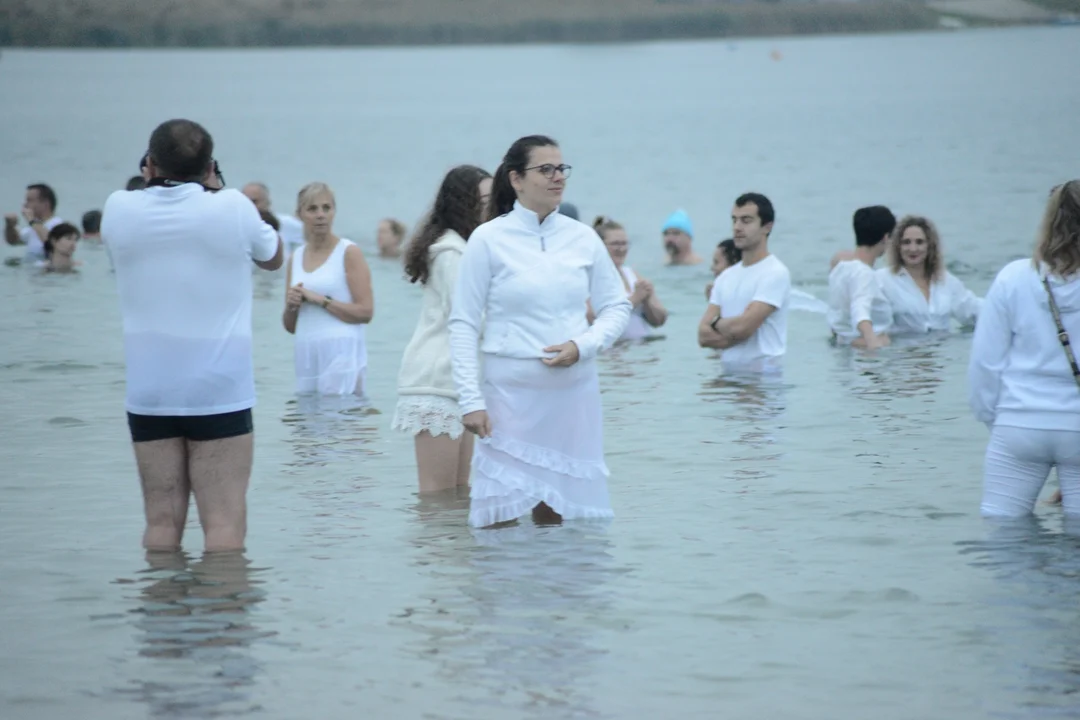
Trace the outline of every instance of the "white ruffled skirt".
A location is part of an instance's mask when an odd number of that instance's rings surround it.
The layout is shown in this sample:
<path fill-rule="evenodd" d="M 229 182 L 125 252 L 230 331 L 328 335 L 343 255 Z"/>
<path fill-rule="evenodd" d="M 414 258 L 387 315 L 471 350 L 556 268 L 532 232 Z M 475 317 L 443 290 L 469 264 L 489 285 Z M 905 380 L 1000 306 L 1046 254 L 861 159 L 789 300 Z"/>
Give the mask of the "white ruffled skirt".
<path fill-rule="evenodd" d="M 483 392 L 492 426 L 492 437 L 476 442 L 472 464 L 471 497 L 469 524 L 477 528 L 522 517 L 542 501 L 566 519 L 605 519 L 613 517 L 607 486 L 608 471 L 603 455 L 602 410 L 596 361 L 582 361 L 568 368 L 550 368 L 537 359 L 516 359 L 484 354 Z"/>

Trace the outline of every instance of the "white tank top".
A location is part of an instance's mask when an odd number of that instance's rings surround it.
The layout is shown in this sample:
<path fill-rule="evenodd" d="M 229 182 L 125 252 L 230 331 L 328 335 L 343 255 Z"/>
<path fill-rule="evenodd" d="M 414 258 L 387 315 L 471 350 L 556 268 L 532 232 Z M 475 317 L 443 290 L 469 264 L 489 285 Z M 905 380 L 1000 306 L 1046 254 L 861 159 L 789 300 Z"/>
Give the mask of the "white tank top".
<path fill-rule="evenodd" d="M 344 262 L 346 249 L 355 244 L 342 237 L 325 261 L 312 272 L 306 272 L 303 267 L 304 246 L 299 247 L 293 252 L 291 272 L 291 285 L 301 283 L 306 288 L 344 303 L 352 303 L 353 299 L 348 286 Z M 364 333 L 365 325 L 345 323 L 318 306 L 305 303 L 300 306 L 296 327 L 296 337 L 308 339 L 319 337 L 349 335 L 358 335 L 362 340 Z"/>
<path fill-rule="evenodd" d="M 652 330 L 645 317 L 643 304 L 633 309 L 626 327 L 620 339 L 633 340 L 642 339 L 650 334 Z M 624 264 L 620 270 L 629 288 L 627 293 L 628 297 L 633 294 L 633 289 L 638 279 L 632 268 Z"/>

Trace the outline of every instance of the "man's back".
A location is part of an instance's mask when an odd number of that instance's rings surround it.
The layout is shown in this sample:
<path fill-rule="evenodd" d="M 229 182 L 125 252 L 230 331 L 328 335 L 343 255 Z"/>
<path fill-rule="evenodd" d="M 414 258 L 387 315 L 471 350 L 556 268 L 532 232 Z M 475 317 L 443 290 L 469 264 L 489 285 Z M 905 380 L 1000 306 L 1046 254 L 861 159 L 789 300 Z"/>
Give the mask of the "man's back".
<path fill-rule="evenodd" d="M 103 209 L 102 234 L 114 265 L 123 320 L 128 383 L 127 404 L 129 412 L 147 415 L 211 415 L 245 409 L 254 406 L 254 388 L 251 353 L 251 261 L 267 261 L 277 253 L 278 235 L 262 221 L 252 203 L 235 189 L 208 193 L 199 184 L 187 183 L 176 187 L 153 187 L 136 192 L 119 191 L 110 196 Z"/>
<path fill-rule="evenodd" d="M 829 307 L 827 318 L 831 330 L 841 339 L 859 338 L 858 324 L 865 320 L 870 320 L 875 334 L 885 333 L 890 329 L 892 316 L 890 307 L 878 284 L 873 268 L 860 260 L 854 259 L 838 262 L 829 274 Z"/>

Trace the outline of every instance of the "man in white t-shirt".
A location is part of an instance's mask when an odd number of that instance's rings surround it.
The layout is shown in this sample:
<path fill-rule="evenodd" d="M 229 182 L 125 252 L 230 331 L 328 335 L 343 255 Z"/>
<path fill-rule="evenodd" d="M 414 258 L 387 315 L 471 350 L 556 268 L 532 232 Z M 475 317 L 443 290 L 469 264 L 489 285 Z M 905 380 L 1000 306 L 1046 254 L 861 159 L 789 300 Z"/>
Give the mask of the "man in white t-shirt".
<path fill-rule="evenodd" d="M 875 349 L 889 344 L 888 332 L 892 323 L 892 309 L 878 282 L 873 269 L 877 259 L 885 253 L 888 239 L 896 225 L 896 218 L 886 206 L 870 206 L 857 209 L 853 217 L 853 227 L 856 237 L 856 247 L 850 258 L 844 258 L 838 253 L 834 258 L 829 277 L 829 305 L 827 320 L 831 330 L 838 343 L 869 349 Z"/>
<path fill-rule="evenodd" d="M 27 249 L 26 257 L 27 261 L 44 261 L 46 257 L 45 242 L 51 229 L 65 221 L 54 215 L 58 197 L 48 184 L 38 183 L 27 186 L 22 215 L 29 225 L 19 230 L 18 225 L 18 214 L 5 214 L 5 240 L 10 245 L 25 245 Z"/>
<path fill-rule="evenodd" d="M 303 246 L 305 241 L 302 221 L 293 215 L 274 213 L 271 209 L 271 200 L 268 186 L 260 182 L 250 182 L 242 188 L 243 194 L 249 198 L 260 212 L 272 213 L 277 219 L 279 224 L 279 233 L 283 241 L 286 256 L 290 255 L 293 249 Z"/>
<path fill-rule="evenodd" d="M 123 324 L 126 371 L 126 410 L 142 485 L 147 526 L 142 545 L 148 549 L 175 550 L 181 543 L 190 493 L 194 493 L 208 551 L 243 549 L 246 532 L 246 493 L 252 467 L 253 429 L 251 409 L 255 403 L 252 350 L 252 264 L 273 271 L 282 265 L 282 244 L 276 232 L 262 221 L 256 207 L 236 189 L 224 189 L 214 161 L 212 136 L 199 124 L 186 120 L 169 120 L 156 128 L 150 138 L 148 167 L 151 178 L 145 190 L 113 192 L 103 206 L 102 235 L 114 265 Z"/>
<path fill-rule="evenodd" d="M 725 367 L 756 370 L 778 367 L 786 351 L 787 321 L 791 290 L 790 273 L 784 264 L 768 251 L 768 241 L 775 219 L 775 212 L 769 198 L 757 193 L 747 193 L 736 199 L 732 214 L 734 244 L 743 252 L 741 261 L 723 271 L 716 280 L 698 329 L 699 346 L 720 349 Z"/>

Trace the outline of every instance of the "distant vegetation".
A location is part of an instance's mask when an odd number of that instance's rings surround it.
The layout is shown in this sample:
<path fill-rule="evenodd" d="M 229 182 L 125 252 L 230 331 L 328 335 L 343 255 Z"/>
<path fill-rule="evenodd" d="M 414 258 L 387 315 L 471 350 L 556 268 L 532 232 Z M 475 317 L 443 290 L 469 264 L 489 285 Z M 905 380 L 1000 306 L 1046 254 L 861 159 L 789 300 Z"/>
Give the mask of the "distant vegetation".
<path fill-rule="evenodd" d="M 590 42 L 767 35 L 900 31 L 937 28 L 938 15 L 917 0 L 873 0 L 861 2 L 816 2 L 812 0 L 462 0 L 5 0 L 0 9 L 0 45 L 71 47 L 205 47 L 438 44 L 465 43 Z"/>

